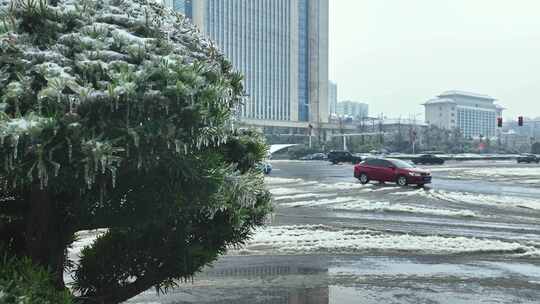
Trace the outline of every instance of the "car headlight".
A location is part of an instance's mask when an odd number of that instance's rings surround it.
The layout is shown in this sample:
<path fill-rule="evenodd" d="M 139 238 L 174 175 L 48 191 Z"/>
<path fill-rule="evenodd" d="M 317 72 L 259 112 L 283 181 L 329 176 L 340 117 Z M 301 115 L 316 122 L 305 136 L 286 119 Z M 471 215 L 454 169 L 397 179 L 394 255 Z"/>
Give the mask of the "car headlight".
<path fill-rule="evenodd" d="M 421 173 L 411 172 L 409 172 L 409 175 L 414 177 L 418 177 L 421 176 Z"/>

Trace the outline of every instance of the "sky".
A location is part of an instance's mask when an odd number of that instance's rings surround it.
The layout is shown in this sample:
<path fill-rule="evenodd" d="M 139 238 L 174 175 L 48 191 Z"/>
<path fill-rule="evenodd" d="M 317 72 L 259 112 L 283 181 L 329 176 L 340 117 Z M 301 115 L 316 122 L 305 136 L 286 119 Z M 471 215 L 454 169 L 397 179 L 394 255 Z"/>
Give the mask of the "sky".
<path fill-rule="evenodd" d="M 503 111 L 504 118 L 517 120 L 517 116 L 540 117 L 540 0 L 330 0 L 329 52 L 330 79 L 338 83 L 338 100 L 357 100 L 370 104 L 370 116 L 376 116 L 381 113 L 388 117 L 409 117 L 417 113 L 423 113 L 422 103 L 447 90 L 461 90 L 490 95 L 508 110 Z"/>

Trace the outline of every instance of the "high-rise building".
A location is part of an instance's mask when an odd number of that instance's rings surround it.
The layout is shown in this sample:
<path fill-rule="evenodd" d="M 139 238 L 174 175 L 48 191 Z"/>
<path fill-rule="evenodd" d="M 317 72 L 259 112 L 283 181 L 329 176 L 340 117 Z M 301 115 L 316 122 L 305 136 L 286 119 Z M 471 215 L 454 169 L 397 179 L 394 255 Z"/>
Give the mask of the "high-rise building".
<path fill-rule="evenodd" d="M 494 103 L 496 99 L 490 96 L 467 92 L 453 90 L 445 92 L 430 100 L 424 103 L 426 122 L 429 125 L 434 125 L 446 129 L 452 129 L 459 128 L 465 138 L 492 137 L 496 137 L 497 118 L 502 116 L 503 108 Z"/>
<path fill-rule="evenodd" d="M 244 120 L 263 120 L 269 124 L 273 122 L 284 121 L 319 123 L 328 122 L 328 0 L 165 0 L 164 4 L 185 14 L 201 31 L 209 36 L 231 61 L 234 67 L 243 73 L 246 92 L 246 102 L 240 112 Z"/>
<path fill-rule="evenodd" d="M 336 111 L 338 115 L 342 115 L 349 116 L 355 119 L 360 119 L 368 117 L 369 106 L 368 104 L 356 101 L 342 101 L 337 103 Z"/>
<path fill-rule="evenodd" d="M 337 85 L 335 82 L 329 81 L 328 90 L 328 111 L 329 115 L 338 113 L 337 112 Z"/>
<path fill-rule="evenodd" d="M 163 0 L 165 6 L 173 8 L 174 10 L 179 12 L 187 16 L 191 17 L 192 15 L 192 0 Z"/>

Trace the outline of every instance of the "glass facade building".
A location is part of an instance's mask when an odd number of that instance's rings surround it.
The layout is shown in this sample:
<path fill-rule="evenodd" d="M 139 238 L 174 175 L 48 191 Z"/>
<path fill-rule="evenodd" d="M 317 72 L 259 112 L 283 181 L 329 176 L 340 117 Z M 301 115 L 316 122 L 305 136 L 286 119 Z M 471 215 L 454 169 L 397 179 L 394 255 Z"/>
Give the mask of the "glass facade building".
<path fill-rule="evenodd" d="M 328 0 L 169 0 L 165 4 L 186 15 L 220 48 L 232 63 L 234 67 L 244 75 L 244 83 L 246 91 L 246 101 L 241 111 L 241 116 L 245 119 L 276 121 L 328 121 Z"/>
<path fill-rule="evenodd" d="M 179 12 L 189 17 L 192 16 L 192 0 L 164 0 L 164 4 L 165 6 L 173 8 L 174 10 Z"/>
<path fill-rule="evenodd" d="M 330 115 L 338 113 L 337 112 L 337 84 L 331 81 L 329 82 L 328 91 L 328 98 L 329 96 L 328 105 L 328 111 Z"/>

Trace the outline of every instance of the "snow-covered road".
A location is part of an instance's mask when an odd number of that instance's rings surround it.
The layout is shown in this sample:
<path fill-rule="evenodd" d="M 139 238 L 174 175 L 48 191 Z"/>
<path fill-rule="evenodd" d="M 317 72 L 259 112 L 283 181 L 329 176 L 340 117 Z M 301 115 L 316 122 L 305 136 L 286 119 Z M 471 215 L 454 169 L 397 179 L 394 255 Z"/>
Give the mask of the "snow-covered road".
<path fill-rule="evenodd" d="M 325 162 L 273 161 L 274 171 L 265 181 L 273 196 L 275 212 L 268 226 L 257 229 L 253 237 L 243 248 L 230 249 L 229 254 L 195 278 L 194 284 L 182 285 L 167 296 L 159 297 L 149 292 L 129 301 L 135 303 L 312 303 L 318 304 L 348 303 L 378 303 L 537 303 L 540 293 L 540 183 L 540 165 L 519 165 L 506 161 L 450 162 L 443 166 L 433 167 L 434 183 L 425 189 L 374 184 L 362 185 L 352 178 L 352 165 L 331 165 Z"/>

